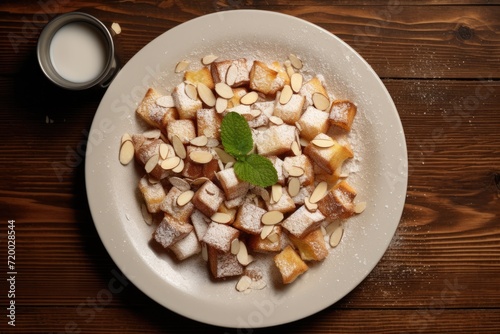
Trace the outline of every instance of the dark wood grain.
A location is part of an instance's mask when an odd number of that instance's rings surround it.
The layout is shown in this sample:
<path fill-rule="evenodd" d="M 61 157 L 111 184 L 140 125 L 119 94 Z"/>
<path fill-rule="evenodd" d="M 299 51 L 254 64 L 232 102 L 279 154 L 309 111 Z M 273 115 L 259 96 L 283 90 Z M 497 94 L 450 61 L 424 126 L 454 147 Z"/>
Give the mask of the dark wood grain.
<path fill-rule="evenodd" d="M 281 11 L 314 23 L 344 39 L 370 63 L 381 77 L 416 78 L 464 78 L 487 79 L 498 78 L 500 50 L 499 23 L 500 9 L 495 6 L 407 6 L 399 2 L 394 2 L 387 5 L 353 6 L 341 6 L 325 3 L 288 6 L 281 4 L 234 6 L 238 8 L 252 8 Z M 115 7 L 111 6 L 61 7 L 61 11 L 82 10 L 98 16 L 107 23 L 120 22 L 124 31 L 119 37 L 120 53 L 126 62 L 149 41 L 186 20 L 213 12 L 215 7 L 208 2 L 185 4 L 168 0 L 159 4 L 143 2 L 140 6 L 133 3 L 121 3 Z M 35 19 L 52 18 L 53 14 L 41 14 L 37 6 L 18 6 L 12 10 L 6 23 L 8 28 L 0 38 L 0 49 L 4 50 L 0 72 L 5 74 L 20 70 L 20 59 L 28 59 L 41 29 L 46 21 L 35 21 Z M 140 17 L 148 17 L 146 24 Z M 245 3 L 239 0 L 232 3 Z"/>
<path fill-rule="evenodd" d="M 313 319 L 308 319 L 291 324 L 265 329 L 255 329 L 243 330 L 214 327 L 190 322 L 179 316 L 159 308 L 139 309 L 130 308 L 122 309 L 107 307 L 100 310 L 90 307 L 86 309 L 76 307 L 39 308 L 35 309 L 30 308 L 22 310 L 27 318 L 21 320 L 26 322 L 25 333 L 39 333 L 40 326 L 44 326 L 48 332 L 61 333 L 81 330 L 81 333 L 166 333 L 197 332 L 202 331 L 208 334 L 237 334 L 241 333 L 270 334 L 278 331 L 290 333 L 358 333 L 362 332 L 379 333 L 417 333 L 421 332 L 444 333 L 493 333 L 497 330 L 499 313 L 497 310 L 452 310 L 444 312 L 438 306 L 412 310 L 395 311 L 389 310 L 382 312 L 375 310 L 348 310 L 328 309 L 320 313 Z M 464 318 L 469 320 L 465 323 L 456 320 Z"/>
<path fill-rule="evenodd" d="M 16 219 L 18 269 L 16 301 L 18 305 L 16 328 L 8 327 L 4 318 L 0 323 L 1 333 L 177 333 L 190 331 L 212 333 L 274 333 L 278 331 L 293 333 L 498 333 L 500 327 L 500 1 L 324 1 L 320 0 L 288 1 L 227 0 L 213 1 L 35 1 L 0 2 L 0 248 L 5 249 L 8 219 Z M 40 72 L 35 56 L 36 40 L 45 22 L 59 13 L 80 10 L 96 15 L 106 23 L 119 22 L 124 30 L 117 40 L 119 55 L 124 63 L 145 45 L 165 31 L 195 17 L 221 10 L 254 8 L 275 11 L 293 15 L 318 25 L 342 38 L 365 58 L 383 80 L 395 102 L 404 129 L 408 153 L 408 191 L 402 219 L 388 250 L 377 266 L 358 287 L 336 304 L 303 320 L 269 329 L 225 329 L 194 322 L 163 308 L 128 282 L 121 291 L 104 300 L 109 282 L 121 274 L 101 243 L 91 217 L 85 192 L 84 157 L 88 133 L 103 91 L 67 92 L 48 84 Z M 7 272 L 1 267 L 0 281 L 5 282 Z M 53 3 L 50 8 L 40 4 Z"/>

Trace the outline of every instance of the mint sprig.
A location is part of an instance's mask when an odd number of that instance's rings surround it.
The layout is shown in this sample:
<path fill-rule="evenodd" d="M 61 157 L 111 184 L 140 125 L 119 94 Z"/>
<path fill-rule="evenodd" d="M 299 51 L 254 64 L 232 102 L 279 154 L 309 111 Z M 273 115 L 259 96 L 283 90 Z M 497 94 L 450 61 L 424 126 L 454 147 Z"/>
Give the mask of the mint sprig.
<path fill-rule="evenodd" d="M 225 151 L 237 159 L 246 155 L 253 149 L 253 142 L 251 130 L 245 118 L 236 112 L 229 112 L 223 119 L 221 125 L 221 137 L 223 146 Z"/>
<path fill-rule="evenodd" d="M 277 172 L 270 160 L 257 154 L 249 154 L 253 147 L 253 140 L 251 130 L 245 118 L 236 112 L 229 112 L 223 119 L 221 125 L 221 140 L 225 151 L 236 159 L 234 166 L 234 170 L 237 177 L 256 186 L 267 187 L 275 184 L 278 180 Z"/>

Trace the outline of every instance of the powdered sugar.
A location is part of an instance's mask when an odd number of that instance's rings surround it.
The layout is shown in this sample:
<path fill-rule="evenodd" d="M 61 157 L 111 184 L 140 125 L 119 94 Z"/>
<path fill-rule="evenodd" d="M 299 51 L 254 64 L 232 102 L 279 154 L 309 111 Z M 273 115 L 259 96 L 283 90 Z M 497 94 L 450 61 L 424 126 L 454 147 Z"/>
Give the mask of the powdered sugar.
<path fill-rule="evenodd" d="M 320 223 L 326 218 L 318 209 L 316 212 L 310 212 L 305 206 L 301 206 L 291 215 L 284 221 L 283 220 L 282 226 L 288 230 L 292 234 L 299 238 L 300 238 L 309 231 L 311 231 L 315 227 L 319 227 Z"/>
<path fill-rule="evenodd" d="M 277 210 L 285 214 L 287 218 L 282 223 L 286 233 L 280 233 L 281 238 L 288 233 L 300 238 L 317 228 L 326 217 L 318 210 L 313 209 L 309 210 L 303 205 L 307 196 L 311 194 L 313 188 L 305 188 L 306 185 L 313 182 L 314 178 L 307 175 L 298 175 L 301 185 L 297 196 L 291 198 L 284 186 L 284 192 L 277 202 L 266 200 L 262 202 L 261 196 L 253 194 L 253 201 L 246 195 L 249 187 L 244 188 L 239 192 L 241 182 L 236 176 L 233 169 L 221 164 L 220 171 L 216 172 L 218 184 L 225 190 L 221 196 L 221 189 L 212 182 L 207 180 L 196 192 L 193 201 L 197 213 L 191 218 L 197 239 L 212 249 L 212 260 L 215 264 L 216 277 L 223 275 L 232 275 L 241 269 L 232 256 L 214 255 L 213 249 L 226 253 L 230 250 L 232 241 L 238 238 L 239 229 L 244 233 L 257 235 L 262 228 L 261 217 L 267 210 L 262 209 L 263 203 L 268 211 Z M 313 130 L 330 139 L 330 134 L 324 133 L 328 127 L 329 110 L 321 111 L 312 106 L 312 95 L 317 92 L 327 95 L 325 78 L 320 74 L 304 71 L 304 79 L 309 80 L 302 88 L 298 94 L 294 94 L 288 103 L 283 104 L 279 102 L 279 91 L 272 101 L 258 102 L 251 106 L 238 105 L 224 112 L 233 111 L 243 115 L 250 122 L 256 117 L 261 117 L 255 124 L 258 128 L 252 130 L 257 153 L 274 158 L 275 164 L 280 170 L 281 182 L 286 183 L 291 176 L 284 171 L 290 164 L 294 167 L 300 167 L 313 173 L 313 165 L 303 166 L 306 155 L 291 150 L 292 143 L 299 140 L 299 132 L 304 126 L 310 128 L 318 124 L 318 114 L 324 124 Z M 185 82 L 176 86 L 172 95 L 176 107 L 182 109 L 188 114 L 192 112 L 189 108 L 194 108 L 193 99 L 187 96 L 185 90 Z M 218 211 L 222 203 L 228 205 L 222 210 L 235 209 L 239 214 L 233 227 L 221 222 L 208 222 L 210 216 L 217 221 L 212 214 Z M 223 77 L 231 66 L 238 66 L 238 70 L 243 74 L 252 67 L 253 61 L 246 57 L 244 68 L 241 61 L 222 62 L 218 69 L 219 76 Z M 351 133 L 336 132 L 334 137 L 343 145 L 350 146 Z M 268 121 L 269 116 L 276 115 L 277 109 L 282 113 L 278 116 L 288 124 L 277 125 Z M 187 239 L 185 248 L 180 244 L 178 251 L 182 254 L 197 251 Z M 287 160 L 286 167 L 278 156 L 295 155 L 299 156 Z M 319 245 L 310 244 L 314 252 L 320 251 Z M 303 115 L 303 126 L 295 125 Z M 282 85 L 285 81 L 275 81 L 272 83 Z M 232 222 L 230 214 L 222 213 L 228 216 L 228 223 Z M 334 98 L 334 94 L 328 91 L 330 100 Z M 304 106 L 304 100 L 309 101 L 309 107 Z M 283 274 L 288 274 L 285 264 Z M 320 114 L 307 113 L 314 110 Z M 259 99 L 265 100 L 262 94 Z M 261 110 L 260 114 L 254 110 Z"/>
<path fill-rule="evenodd" d="M 229 252 L 231 247 L 231 241 L 239 236 L 239 231 L 233 227 L 213 222 L 208 226 L 208 229 L 203 237 L 202 241 L 215 248 L 223 252 Z"/>

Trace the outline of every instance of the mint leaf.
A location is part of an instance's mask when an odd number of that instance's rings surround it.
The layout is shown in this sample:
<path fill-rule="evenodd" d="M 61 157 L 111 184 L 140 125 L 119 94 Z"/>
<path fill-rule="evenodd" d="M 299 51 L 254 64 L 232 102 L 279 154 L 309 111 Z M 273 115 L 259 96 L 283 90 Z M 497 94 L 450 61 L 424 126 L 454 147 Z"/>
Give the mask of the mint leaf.
<path fill-rule="evenodd" d="M 257 154 L 248 154 L 253 148 L 253 140 L 251 130 L 245 118 L 236 112 L 229 112 L 223 119 L 221 125 L 221 139 L 225 152 L 233 156 L 236 160 L 233 168 L 237 177 L 242 180 L 257 186 L 266 187 L 273 185 L 278 181 L 278 177 L 276 169 L 270 160 Z"/>
<path fill-rule="evenodd" d="M 250 183 L 257 186 L 266 187 L 270 186 L 274 184 L 278 181 L 278 177 L 277 172 L 270 160 L 262 156 L 255 154 L 251 154 L 246 156 L 240 160 L 236 161 L 233 167 L 236 175 L 242 180 Z"/>
<path fill-rule="evenodd" d="M 253 140 L 251 130 L 245 118 L 236 112 L 229 112 L 223 119 L 221 125 L 221 137 L 223 146 L 225 151 L 236 158 L 243 156 L 250 152 L 253 147 Z"/>

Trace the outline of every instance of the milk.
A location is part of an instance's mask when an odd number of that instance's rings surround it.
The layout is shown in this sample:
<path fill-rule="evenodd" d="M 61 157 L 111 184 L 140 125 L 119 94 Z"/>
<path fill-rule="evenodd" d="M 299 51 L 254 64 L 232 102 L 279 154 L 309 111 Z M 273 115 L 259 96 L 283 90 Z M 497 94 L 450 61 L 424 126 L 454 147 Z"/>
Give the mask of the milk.
<path fill-rule="evenodd" d="M 107 60 L 107 51 L 106 40 L 101 31 L 88 23 L 82 22 L 73 22 L 65 25 L 56 32 L 51 40 L 49 53 L 52 65 L 57 73 L 66 80 L 76 83 L 82 83 L 91 81 L 99 77 L 105 68 Z"/>

